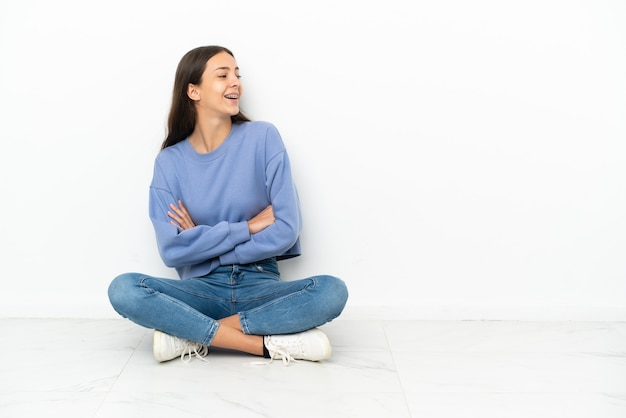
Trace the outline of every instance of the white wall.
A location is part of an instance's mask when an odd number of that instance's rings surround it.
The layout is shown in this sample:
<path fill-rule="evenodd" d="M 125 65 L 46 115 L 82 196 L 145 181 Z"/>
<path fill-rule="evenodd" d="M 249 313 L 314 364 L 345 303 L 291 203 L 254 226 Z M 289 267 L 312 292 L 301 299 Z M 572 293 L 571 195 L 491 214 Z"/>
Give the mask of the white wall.
<path fill-rule="evenodd" d="M 175 277 L 159 260 L 147 214 L 147 192 L 153 161 L 163 137 L 175 67 L 184 53 L 197 46 L 217 43 L 233 49 L 242 71 L 246 93 L 242 108 L 254 118 L 276 123 L 290 151 L 305 216 L 304 257 L 282 264 L 286 279 L 326 272 L 345 278 L 352 293 L 345 317 L 404 317 L 438 319 L 626 319 L 626 3 L 620 0 L 442 1 L 319 1 L 308 3 L 285 1 L 166 1 L 3 0 L 0 4 L 0 197 L 2 277 L 0 317 L 116 317 L 105 294 L 111 278 L 128 270 Z"/>

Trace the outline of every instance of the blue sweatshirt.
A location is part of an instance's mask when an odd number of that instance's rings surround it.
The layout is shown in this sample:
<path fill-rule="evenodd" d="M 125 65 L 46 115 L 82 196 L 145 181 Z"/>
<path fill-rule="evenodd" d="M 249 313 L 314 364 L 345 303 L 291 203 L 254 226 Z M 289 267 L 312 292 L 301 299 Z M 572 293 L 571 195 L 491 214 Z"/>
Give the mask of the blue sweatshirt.
<path fill-rule="evenodd" d="M 182 279 L 205 275 L 221 265 L 250 263 L 271 257 L 281 259 L 300 255 L 301 217 L 297 192 L 293 183 L 288 155 L 278 130 L 271 123 L 255 121 L 234 124 L 229 135 L 217 149 L 205 154 L 196 153 L 188 138 L 163 150 L 156 157 L 149 198 L 149 214 L 155 230 L 159 252 L 165 264 L 176 269 Z M 170 203 L 177 204 L 179 199 L 183 202 L 196 226 L 184 231 L 172 224 L 167 214 Z M 250 234 L 247 221 L 271 204 L 276 220 L 272 225 L 255 234 Z"/>

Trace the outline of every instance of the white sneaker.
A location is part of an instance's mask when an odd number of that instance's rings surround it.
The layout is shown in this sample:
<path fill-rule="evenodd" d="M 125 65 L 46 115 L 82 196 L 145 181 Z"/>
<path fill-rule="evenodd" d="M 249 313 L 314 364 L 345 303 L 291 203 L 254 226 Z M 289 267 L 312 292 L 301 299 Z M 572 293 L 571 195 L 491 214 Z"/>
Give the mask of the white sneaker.
<path fill-rule="evenodd" d="M 264 343 L 270 355 L 271 360 L 282 358 L 284 364 L 287 365 L 292 361 L 302 360 L 315 361 L 325 360 L 331 356 L 332 351 L 329 339 L 324 332 L 316 328 L 301 333 L 293 334 L 265 336 Z"/>
<path fill-rule="evenodd" d="M 209 349 L 207 346 L 184 339 L 172 336 L 157 330 L 155 330 L 153 336 L 153 354 L 156 360 L 160 362 L 164 362 L 180 356 L 182 362 L 187 363 L 190 361 L 192 356 L 199 358 L 204 361 L 207 361 L 202 357 L 208 356 Z"/>

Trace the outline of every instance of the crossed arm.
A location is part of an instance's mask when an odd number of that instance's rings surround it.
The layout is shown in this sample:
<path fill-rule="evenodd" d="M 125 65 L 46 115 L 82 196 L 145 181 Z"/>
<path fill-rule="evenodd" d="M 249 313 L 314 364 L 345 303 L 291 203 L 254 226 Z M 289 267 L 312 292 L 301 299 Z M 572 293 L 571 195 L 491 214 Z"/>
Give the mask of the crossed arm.
<path fill-rule="evenodd" d="M 178 200 L 178 206 L 172 203 L 170 205 L 171 211 L 166 212 L 171 219 L 170 223 L 178 227 L 182 230 L 193 228 L 197 224 L 195 224 L 181 200 Z M 272 206 L 270 205 L 251 219 L 247 221 L 250 234 L 254 234 L 259 232 L 274 223 L 275 219 Z"/>

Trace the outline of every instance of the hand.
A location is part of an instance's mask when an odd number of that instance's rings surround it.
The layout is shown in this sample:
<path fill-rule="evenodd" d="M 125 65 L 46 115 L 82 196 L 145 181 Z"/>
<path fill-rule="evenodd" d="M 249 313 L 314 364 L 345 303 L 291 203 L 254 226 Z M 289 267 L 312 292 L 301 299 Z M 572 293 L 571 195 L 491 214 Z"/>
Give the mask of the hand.
<path fill-rule="evenodd" d="M 270 205 L 261 212 L 248 221 L 249 233 L 254 234 L 261 231 L 270 225 L 274 223 L 275 219 L 272 206 Z"/>
<path fill-rule="evenodd" d="M 170 208 L 172 209 L 174 213 L 168 211 L 167 214 L 173 220 L 169 222 L 178 227 L 182 230 L 190 229 L 196 226 L 183 204 L 181 200 L 178 200 L 178 208 L 175 204 L 170 204 Z"/>

